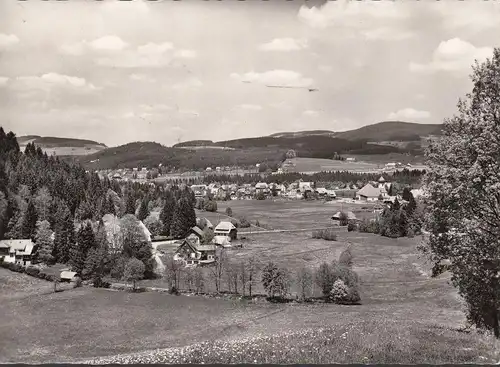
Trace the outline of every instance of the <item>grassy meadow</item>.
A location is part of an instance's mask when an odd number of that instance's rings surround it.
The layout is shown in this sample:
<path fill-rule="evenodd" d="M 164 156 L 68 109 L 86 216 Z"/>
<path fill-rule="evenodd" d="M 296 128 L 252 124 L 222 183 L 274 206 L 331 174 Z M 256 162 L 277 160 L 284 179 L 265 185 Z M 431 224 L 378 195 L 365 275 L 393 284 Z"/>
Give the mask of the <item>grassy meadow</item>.
<path fill-rule="evenodd" d="M 136 293 L 88 288 L 67 289 L 59 293 L 51 293 L 53 284 L 0 268 L 0 297 L 3 313 L 0 325 L 0 362 L 40 363 L 57 362 L 118 363 L 477 363 L 495 363 L 499 360 L 498 343 L 489 336 L 460 330 L 466 324 L 462 304 L 446 275 L 433 279 L 429 278 L 429 266 L 417 253 L 416 248 L 421 238 L 390 239 L 371 234 L 339 231 L 337 242 L 311 238 L 311 231 L 251 234 L 245 235 L 242 248 L 229 250 L 230 259 L 242 260 L 255 256 L 263 263 L 271 260 L 293 272 L 303 266 L 314 268 L 324 261 L 331 262 L 350 244 L 354 257 L 354 269 L 360 276 L 361 305 L 350 306 L 329 304 L 272 304 L 261 301 L 218 299 L 150 292 Z M 226 205 L 230 205 L 235 216 L 244 215 L 250 220 L 258 220 L 278 229 L 311 228 L 329 224 L 331 215 L 339 210 L 340 204 L 260 201 L 219 202 L 219 211 L 223 213 Z M 153 281 L 143 281 L 143 285 L 166 284 L 161 278 Z M 218 214 L 203 212 L 215 225 Z M 351 204 L 351 211 L 362 210 L 362 206 Z M 364 209 L 363 215 L 372 215 L 368 209 Z"/>

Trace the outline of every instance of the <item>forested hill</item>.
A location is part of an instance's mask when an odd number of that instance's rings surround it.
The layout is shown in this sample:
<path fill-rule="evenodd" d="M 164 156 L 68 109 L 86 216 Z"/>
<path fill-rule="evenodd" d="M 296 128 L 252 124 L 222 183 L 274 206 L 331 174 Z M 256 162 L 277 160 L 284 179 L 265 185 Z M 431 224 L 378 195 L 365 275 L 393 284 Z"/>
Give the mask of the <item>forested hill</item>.
<path fill-rule="evenodd" d="M 83 277 L 99 283 L 106 274 L 119 278 L 123 275 L 126 264 L 131 261 L 141 261 L 144 267 L 143 276 L 153 277 L 154 263 L 151 246 L 138 220 L 144 221 L 151 233 L 181 238 L 196 224 L 194 194 L 189 188 L 154 186 L 136 183 L 119 183 L 86 171 L 82 166 L 66 162 L 56 157 L 48 155 L 33 143 L 27 143 L 25 150 L 21 151 L 14 133 L 4 131 L 0 126 L 0 239 L 32 239 L 36 245 L 35 260 L 47 264 L 60 263 L 65 264 Z M 103 216 L 112 216 L 119 224 L 120 236 L 108 238 Z M 150 211 L 156 208 L 162 209 L 161 221 L 150 215 Z"/>

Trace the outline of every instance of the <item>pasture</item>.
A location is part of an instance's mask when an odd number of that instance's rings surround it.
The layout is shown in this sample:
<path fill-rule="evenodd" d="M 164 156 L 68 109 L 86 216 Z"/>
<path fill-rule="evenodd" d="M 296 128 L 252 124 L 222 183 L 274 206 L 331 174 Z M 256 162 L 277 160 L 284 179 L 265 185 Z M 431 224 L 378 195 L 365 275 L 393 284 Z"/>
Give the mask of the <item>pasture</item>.
<path fill-rule="evenodd" d="M 197 296 L 174 296 L 156 292 L 134 293 L 88 288 L 69 289 L 59 293 L 50 293 L 51 284 L 0 268 L 0 298 L 3 312 L 0 324 L 0 362 L 19 362 L 30 363 L 91 361 L 95 363 L 166 362 L 245 363 L 496 363 L 498 359 L 498 343 L 489 337 L 458 331 L 465 323 L 462 305 L 446 274 L 434 279 L 429 277 L 430 266 L 417 254 L 416 246 L 422 238 L 390 239 L 371 234 L 340 232 L 336 241 L 331 242 L 312 238 L 308 232 L 256 233 L 246 234 L 242 249 L 229 249 L 229 257 L 237 261 L 255 257 L 263 263 L 272 261 L 292 272 L 303 266 L 314 268 L 324 261 L 331 262 L 350 244 L 354 258 L 354 270 L 359 274 L 362 305 L 350 306 L 327 304 L 281 304 L 208 298 Z M 250 220 L 266 221 L 270 227 L 284 229 L 315 227 L 330 224 L 329 217 L 339 209 L 336 204 L 310 202 L 235 201 L 219 204 L 219 211 L 223 213 L 226 205 L 230 205 L 235 216 L 244 215 Z M 143 281 L 143 285 L 166 284 L 162 279 Z M 198 213 L 216 222 L 218 213 Z M 351 204 L 350 210 L 363 210 Z M 366 209 L 361 215 L 373 215 Z"/>

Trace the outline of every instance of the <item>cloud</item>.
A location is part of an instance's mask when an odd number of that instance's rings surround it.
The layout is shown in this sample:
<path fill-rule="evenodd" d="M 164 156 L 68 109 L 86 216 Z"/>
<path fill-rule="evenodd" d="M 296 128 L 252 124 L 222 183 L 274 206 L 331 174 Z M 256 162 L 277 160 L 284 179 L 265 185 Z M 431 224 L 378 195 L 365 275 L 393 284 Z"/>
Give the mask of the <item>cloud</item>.
<path fill-rule="evenodd" d="M 151 112 L 152 111 L 157 112 L 168 111 L 172 110 L 172 107 L 164 104 L 142 104 L 138 106 L 140 109 Z"/>
<path fill-rule="evenodd" d="M 369 29 L 376 24 L 384 25 L 391 21 L 399 21 L 404 20 L 410 16 L 408 9 L 404 4 L 386 1 L 360 1 L 338 0 L 336 1 L 329 1 L 320 7 L 315 6 L 310 8 L 306 5 L 302 5 L 298 13 L 298 19 L 312 28 L 323 29 L 331 26 L 342 27 L 348 27 Z"/>
<path fill-rule="evenodd" d="M 454 38 L 440 43 L 432 55 L 432 59 L 429 63 L 423 64 L 411 62 L 409 66 L 411 72 L 429 73 L 439 71 L 443 71 L 455 73 L 461 75 L 468 70 L 470 70 L 476 59 L 480 62 L 485 61 L 488 57 L 492 58 L 493 48 L 489 47 L 476 47 L 470 43 L 457 38 Z"/>
<path fill-rule="evenodd" d="M 261 73 L 252 71 L 244 74 L 231 73 L 231 78 L 245 82 L 258 83 L 258 84 L 282 86 L 286 86 L 307 87 L 313 85 L 313 79 L 304 77 L 299 73 L 294 71 L 286 70 L 273 70 L 264 72 Z"/>
<path fill-rule="evenodd" d="M 443 28 L 449 31 L 469 31 L 474 33 L 485 30 L 500 28 L 500 7 L 498 2 L 494 1 L 461 2 L 459 6 L 453 1 L 440 1 L 438 2 L 429 2 L 428 5 L 431 11 L 438 15 Z"/>
<path fill-rule="evenodd" d="M 89 43 L 88 46 L 96 50 L 101 50 L 118 51 L 122 50 L 129 45 L 119 37 L 113 35 L 109 35 L 97 39 Z"/>
<path fill-rule="evenodd" d="M 130 75 L 130 79 L 134 81 L 150 82 L 154 82 L 155 80 L 155 79 L 147 75 L 143 74 L 135 74 L 135 73 Z"/>
<path fill-rule="evenodd" d="M 303 112 L 303 115 L 309 117 L 314 117 L 319 116 L 319 111 L 311 110 L 307 110 Z"/>
<path fill-rule="evenodd" d="M 196 58 L 197 56 L 197 52 L 193 50 L 183 49 L 175 51 L 174 56 L 174 57 L 178 58 L 189 59 Z"/>
<path fill-rule="evenodd" d="M 405 30 L 401 30 L 399 31 L 386 26 L 382 26 L 382 27 L 365 30 L 360 33 L 368 40 L 372 41 L 383 40 L 387 41 L 388 40 L 397 41 L 406 40 L 414 37 L 415 33 Z"/>
<path fill-rule="evenodd" d="M 317 67 L 319 68 L 318 69 L 323 72 L 326 73 L 330 73 L 333 69 L 333 67 L 329 65 L 321 65 Z"/>
<path fill-rule="evenodd" d="M 8 77 L 4 77 L 0 76 L 0 86 L 4 86 L 8 84 L 6 83 L 10 80 L 9 79 Z"/>
<path fill-rule="evenodd" d="M 17 87 L 24 88 L 45 90 L 47 91 L 55 87 L 69 88 L 75 90 L 98 90 L 93 84 L 87 82 L 86 79 L 78 77 L 59 74 L 57 73 L 51 72 L 38 76 L 22 76 L 15 79 Z"/>
<path fill-rule="evenodd" d="M 11 34 L 9 35 L 1 33 L 0 34 L 0 49 L 6 49 L 15 45 L 19 43 L 20 42 L 19 38 L 15 35 Z"/>
<path fill-rule="evenodd" d="M 165 53 L 168 51 L 173 50 L 174 47 L 172 43 L 168 42 L 161 43 L 159 44 L 150 42 L 150 43 L 140 46 L 136 49 L 139 54 L 148 55 L 160 55 Z"/>
<path fill-rule="evenodd" d="M 247 110 L 252 110 L 257 111 L 262 110 L 262 106 L 258 105 L 250 104 L 242 104 L 238 106 L 239 108 Z"/>
<path fill-rule="evenodd" d="M 171 87 L 175 90 L 184 90 L 188 89 L 199 88 L 203 86 L 203 82 L 197 78 L 195 77 L 190 77 L 184 81 L 176 83 Z"/>
<path fill-rule="evenodd" d="M 277 38 L 265 44 L 261 44 L 258 48 L 262 51 L 295 51 L 304 49 L 308 47 L 308 43 L 306 39 L 281 38 Z"/>
<path fill-rule="evenodd" d="M 416 121 L 424 119 L 428 119 L 431 115 L 428 111 L 418 110 L 416 110 L 412 108 L 404 108 L 406 109 L 401 109 L 395 112 L 390 113 L 388 116 L 389 119 L 394 120 L 403 120 L 408 121 L 406 120 Z"/>

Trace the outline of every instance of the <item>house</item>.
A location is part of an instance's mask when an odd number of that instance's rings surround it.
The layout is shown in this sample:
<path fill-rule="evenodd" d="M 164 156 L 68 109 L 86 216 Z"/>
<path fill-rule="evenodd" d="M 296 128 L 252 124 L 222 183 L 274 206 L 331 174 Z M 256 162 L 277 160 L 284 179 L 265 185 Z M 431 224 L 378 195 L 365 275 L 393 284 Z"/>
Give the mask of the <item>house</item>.
<path fill-rule="evenodd" d="M 213 244 L 209 245 L 198 245 L 192 242 L 187 238 L 182 241 L 180 245 L 175 252 L 174 257 L 175 260 L 182 260 L 186 262 L 186 266 L 191 266 L 204 265 L 209 264 L 215 262 L 216 245 Z"/>
<path fill-rule="evenodd" d="M 31 265 L 32 257 L 34 254 L 36 245 L 29 239 L 17 239 L 13 240 L 4 240 L 0 241 L 0 247 L 2 248 L 2 252 L 5 253 L 8 246 L 8 255 L 4 257 L 4 262 L 15 263 L 25 266 Z"/>
<path fill-rule="evenodd" d="M 3 243 L 3 241 L 1 241 L 0 244 L 0 259 L 3 259 L 9 256 L 9 250 L 10 248 L 8 244 L 7 243 Z"/>
<path fill-rule="evenodd" d="M 348 157 L 347 159 L 346 157 L 346 162 L 355 162 L 356 160 L 356 158 L 352 157 Z"/>
<path fill-rule="evenodd" d="M 346 213 L 348 221 L 358 221 L 358 219 L 355 214 L 351 211 L 347 211 Z M 341 212 L 339 211 L 331 217 L 335 224 L 340 225 L 340 220 Z"/>
<path fill-rule="evenodd" d="M 230 222 L 226 221 L 222 221 L 215 227 L 214 231 L 214 235 L 217 236 L 226 236 L 230 238 L 230 240 L 233 240 L 237 238 L 237 230 L 235 226 Z"/>
<path fill-rule="evenodd" d="M 389 170 L 397 168 L 396 167 L 396 163 L 388 163 L 385 165 L 385 169 Z"/>
<path fill-rule="evenodd" d="M 260 193 L 267 193 L 269 191 L 268 184 L 264 182 L 260 182 L 255 185 L 255 190 L 257 194 Z"/>
<path fill-rule="evenodd" d="M 194 192 L 196 198 L 202 198 L 206 196 L 207 190 L 207 186 L 205 185 L 193 185 L 190 187 L 193 192 Z"/>
<path fill-rule="evenodd" d="M 61 282 L 70 282 L 74 280 L 78 276 L 76 272 L 70 271 L 66 269 L 62 271 L 61 272 L 60 277 L 59 277 Z"/>
<path fill-rule="evenodd" d="M 201 230 L 198 226 L 194 226 L 196 227 L 191 228 L 189 235 L 186 238 L 196 245 L 200 245 L 201 244 L 204 237 L 204 233 L 202 229 Z"/>
<path fill-rule="evenodd" d="M 302 193 L 307 192 L 311 192 L 313 191 L 314 183 L 312 182 L 299 182 L 298 184 L 298 188 Z"/>
<path fill-rule="evenodd" d="M 225 248 L 230 247 L 232 246 L 230 240 L 228 236 L 214 236 L 214 237 L 213 241 L 215 245 L 220 246 Z"/>
<path fill-rule="evenodd" d="M 382 193 L 380 188 L 376 188 L 370 184 L 368 183 L 361 189 L 356 193 L 357 200 L 372 201 L 378 201 L 379 197 Z"/>

